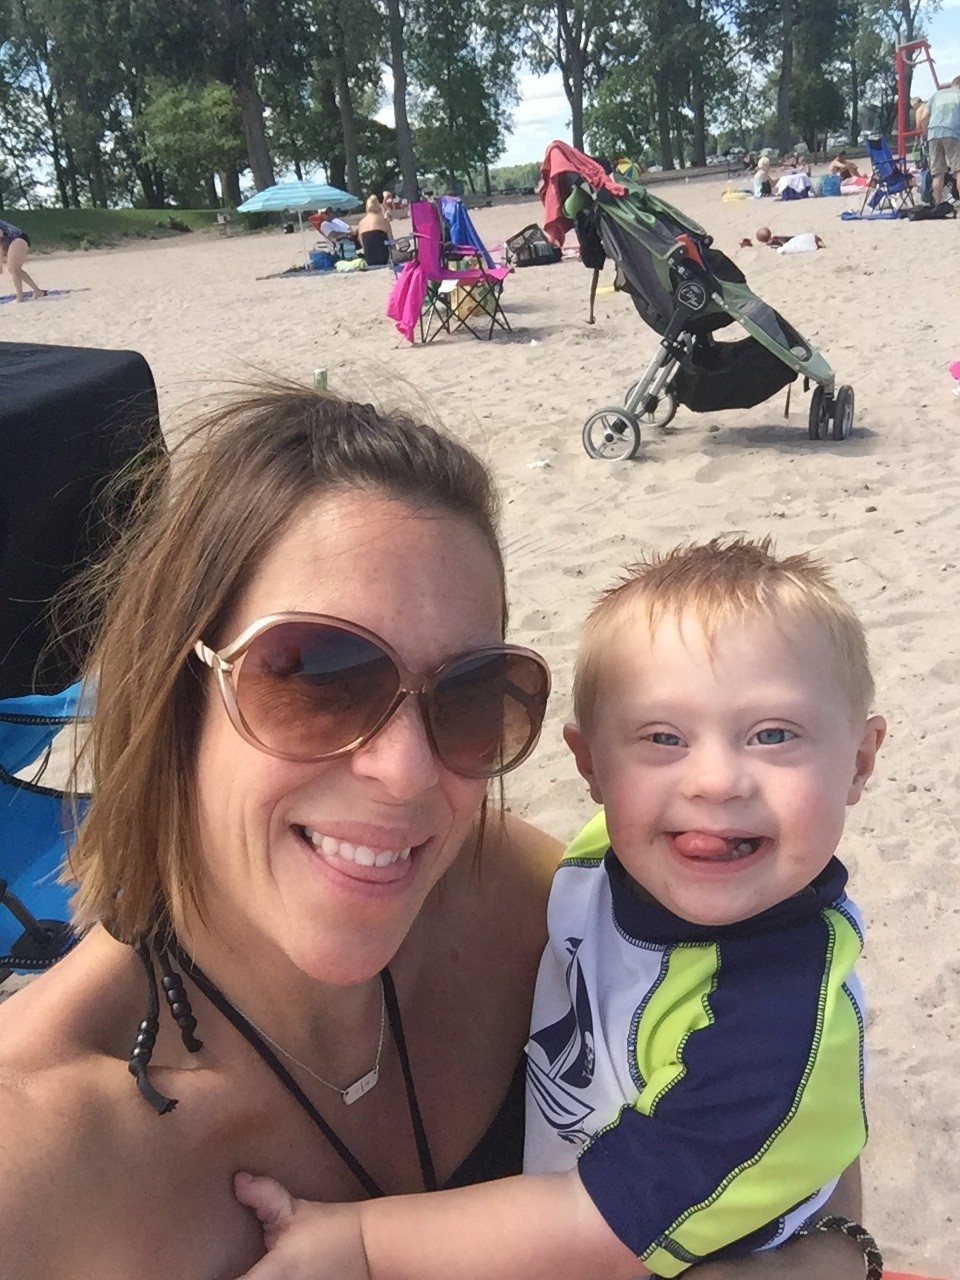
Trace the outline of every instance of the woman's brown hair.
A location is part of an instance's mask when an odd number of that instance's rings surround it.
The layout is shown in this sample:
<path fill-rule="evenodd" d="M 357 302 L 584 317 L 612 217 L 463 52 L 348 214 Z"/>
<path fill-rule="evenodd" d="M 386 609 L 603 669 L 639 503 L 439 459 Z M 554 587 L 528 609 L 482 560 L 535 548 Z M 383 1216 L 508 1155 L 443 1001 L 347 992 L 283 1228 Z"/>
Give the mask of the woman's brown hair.
<path fill-rule="evenodd" d="M 69 876 L 78 884 L 72 907 L 79 928 L 100 921 L 117 937 L 129 943 L 148 932 L 161 905 L 178 928 L 186 901 L 197 904 L 193 775 L 207 687 L 191 653 L 197 637 L 218 639 L 264 556 L 283 535 L 295 513 L 327 492 L 364 490 L 390 495 L 423 510 L 453 513 L 478 529 L 489 544 L 504 589 L 503 563 L 497 535 L 498 501 L 490 473 L 472 452 L 444 434 L 406 416 L 280 384 L 234 398 L 203 421 L 177 447 L 170 467 L 150 467 L 143 478 L 139 513 L 109 559 L 81 586 L 87 609 L 98 619 L 87 668 L 97 707 L 75 769 L 92 783 L 92 799 L 69 857 Z"/>

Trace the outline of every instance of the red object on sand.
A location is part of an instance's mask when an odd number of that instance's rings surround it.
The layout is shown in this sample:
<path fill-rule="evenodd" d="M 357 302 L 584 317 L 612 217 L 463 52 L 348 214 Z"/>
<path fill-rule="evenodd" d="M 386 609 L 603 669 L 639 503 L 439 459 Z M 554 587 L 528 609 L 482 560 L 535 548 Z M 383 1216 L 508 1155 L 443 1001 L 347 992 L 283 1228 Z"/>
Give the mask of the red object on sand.
<path fill-rule="evenodd" d="M 934 1280 L 934 1277 L 923 1277 L 915 1275 L 909 1275 L 905 1273 L 892 1273 L 884 1268 L 884 1280 Z"/>

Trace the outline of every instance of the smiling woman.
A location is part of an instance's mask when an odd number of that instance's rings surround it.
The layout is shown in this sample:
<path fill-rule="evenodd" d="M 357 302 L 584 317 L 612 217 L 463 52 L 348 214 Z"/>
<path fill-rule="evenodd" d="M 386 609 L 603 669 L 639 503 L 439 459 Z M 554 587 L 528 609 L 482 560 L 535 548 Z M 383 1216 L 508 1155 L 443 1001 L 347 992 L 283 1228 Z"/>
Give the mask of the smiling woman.
<path fill-rule="evenodd" d="M 518 764 L 536 743 L 550 685 L 540 657 L 504 642 L 506 607 L 495 490 L 483 464 L 451 438 L 402 416 L 292 388 L 270 388 L 224 408 L 186 440 L 171 478 L 148 485 L 143 515 L 99 580 L 107 605 L 90 666 L 98 704 L 87 752 L 95 793 L 70 859 L 83 940 L 65 960 L 0 1008 L 0 1219 L 4 1224 L 1 1271 L 23 1280 L 125 1277 L 233 1280 L 263 1255 L 261 1230 L 231 1194 L 238 1169 L 274 1175 L 300 1196 L 339 1201 L 474 1183 L 520 1172 L 523 1120 L 523 1054 L 557 843 L 505 814 L 485 820 L 489 782 Z M 859 1257 L 828 1240 L 799 1242 L 762 1275 L 856 1280 Z M 171 1017 L 159 1017 L 161 986 Z"/>

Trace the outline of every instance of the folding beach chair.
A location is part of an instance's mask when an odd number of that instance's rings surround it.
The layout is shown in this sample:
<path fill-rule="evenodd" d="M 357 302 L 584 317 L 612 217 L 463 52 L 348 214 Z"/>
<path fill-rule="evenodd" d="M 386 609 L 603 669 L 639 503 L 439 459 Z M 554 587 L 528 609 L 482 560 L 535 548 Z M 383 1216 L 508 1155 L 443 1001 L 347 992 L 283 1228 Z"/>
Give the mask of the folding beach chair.
<path fill-rule="evenodd" d="M 69 924 L 68 889 L 57 881 L 72 833 L 72 811 L 67 797 L 61 789 L 42 785 L 41 778 L 53 738 L 64 727 L 82 718 L 80 683 L 59 694 L 0 699 L 0 983 L 13 972 L 29 973 L 46 969 L 74 945 L 77 940 Z M 29 778 L 15 775 L 25 773 L 39 758 L 41 765 Z"/>
<path fill-rule="evenodd" d="M 419 319 L 420 338 L 423 343 L 431 342 L 440 332 L 453 333 L 463 328 L 477 338 L 491 339 L 495 326 L 510 332 L 510 325 L 501 305 L 502 284 L 510 272 L 510 267 L 489 267 L 476 246 L 444 243 L 442 222 L 438 208 L 431 202 L 416 202 L 410 205 L 412 230 L 416 246 L 416 263 L 424 275 L 427 285 L 426 297 Z M 473 264 L 466 267 L 451 267 L 453 262 Z"/>
<path fill-rule="evenodd" d="M 868 205 L 875 213 L 881 213 L 886 209 L 895 214 L 901 214 L 906 208 L 914 206 L 913 177 L 907 170 L 905 157 L 893 157 L 889 141 L 885 138 L 866 138 L 865 143 L 873 168 L 870 183 L 866 189 L 860 211 L 862 216 Z"/>

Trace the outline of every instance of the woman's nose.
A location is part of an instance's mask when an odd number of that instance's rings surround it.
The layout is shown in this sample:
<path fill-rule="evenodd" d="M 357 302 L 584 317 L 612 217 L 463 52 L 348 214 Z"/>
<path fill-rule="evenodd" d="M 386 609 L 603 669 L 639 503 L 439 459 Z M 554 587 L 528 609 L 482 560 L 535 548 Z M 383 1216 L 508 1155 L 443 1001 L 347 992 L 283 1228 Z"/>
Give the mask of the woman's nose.
<path fill-rule="evenodd" d="M 358 774 L 378 780 L 394 798 L 401 800 L 412 799 L 436 785 L 439 779 L 440 765 L 431 747 L 417 698 L 408 695 L 390 719 L 372 740 L 356 751 L 352 759 L 353 769 Z"/>

